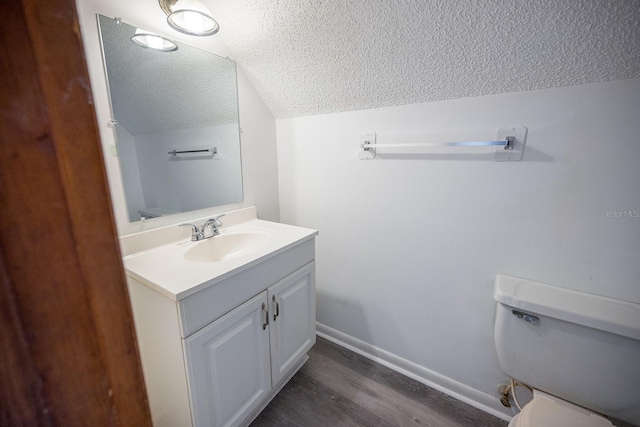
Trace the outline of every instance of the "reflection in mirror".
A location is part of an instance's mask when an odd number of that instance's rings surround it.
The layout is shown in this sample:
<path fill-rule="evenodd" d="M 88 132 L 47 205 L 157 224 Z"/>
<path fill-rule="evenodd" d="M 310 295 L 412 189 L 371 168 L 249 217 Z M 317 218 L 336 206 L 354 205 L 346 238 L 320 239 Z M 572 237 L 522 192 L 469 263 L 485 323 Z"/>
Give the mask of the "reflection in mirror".
<path fill-rule="evenodd" d="M 119 160 L 127 206 L 130 221 L 240 202 L 242 198 L 242 187 L 236 69 L 234 61 L 176 42 L 177 50 L 158 50 L 131 42 L 137 28 L 98 14 L 105 64 L 117 141 Z"/>

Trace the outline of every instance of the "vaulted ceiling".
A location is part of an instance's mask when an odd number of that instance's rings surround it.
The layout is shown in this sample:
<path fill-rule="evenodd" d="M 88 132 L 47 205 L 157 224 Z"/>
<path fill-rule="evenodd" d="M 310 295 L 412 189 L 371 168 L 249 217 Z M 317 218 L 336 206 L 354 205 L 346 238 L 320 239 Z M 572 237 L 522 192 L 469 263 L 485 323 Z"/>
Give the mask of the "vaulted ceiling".
<path fill-rule="evenodd" d="M 311 115 L 563 86 L 640 77 L 640 0 L 263 0 L 203 0 L 210 8 L 222 27 L 216 37 L 221 37 L 259 92 L 276 118 Z"/>

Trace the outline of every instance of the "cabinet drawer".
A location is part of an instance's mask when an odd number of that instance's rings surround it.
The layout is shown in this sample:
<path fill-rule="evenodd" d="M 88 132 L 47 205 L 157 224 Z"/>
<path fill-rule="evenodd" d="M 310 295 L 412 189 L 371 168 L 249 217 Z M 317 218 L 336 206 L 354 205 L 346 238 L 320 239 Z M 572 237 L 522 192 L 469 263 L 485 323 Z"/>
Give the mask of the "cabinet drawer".
<path fill-rule="evenodd" d="M 303 266 L 314 260 L 314 240 L 312 239 L 262 262 L 223 281 L 207 288 L 178 302 L 181 337 L 185 338 L 231 310 Z"/>

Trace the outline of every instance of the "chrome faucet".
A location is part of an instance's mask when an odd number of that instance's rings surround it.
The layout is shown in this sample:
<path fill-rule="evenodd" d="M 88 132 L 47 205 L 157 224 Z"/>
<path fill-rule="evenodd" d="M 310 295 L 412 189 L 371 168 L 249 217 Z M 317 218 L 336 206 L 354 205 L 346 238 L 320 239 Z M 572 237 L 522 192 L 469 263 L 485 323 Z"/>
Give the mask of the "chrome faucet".
<path fill-rule="evenodd" d="M 179 227 L 192 227 L 192 231 L 191 238 L 192 241 L 200 241 L 220 234 L 219 227 L 221 227 L 222 223 L 219 219 L 226 214 L 222 214 L 207 220 L 199 227 L 196 225 L 188 223 L 179 224 Z M 208 227 L 212 230 L 209 234 L 206 231 Z"/>

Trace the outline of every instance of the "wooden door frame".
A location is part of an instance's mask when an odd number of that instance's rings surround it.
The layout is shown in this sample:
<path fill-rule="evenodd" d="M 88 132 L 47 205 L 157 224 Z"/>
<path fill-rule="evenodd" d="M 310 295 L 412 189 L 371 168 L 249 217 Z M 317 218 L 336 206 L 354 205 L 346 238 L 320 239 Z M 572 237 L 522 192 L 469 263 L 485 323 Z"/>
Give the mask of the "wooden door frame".
<path fill-rule="evenodd" d="M 106 178 L 74 0 L 12 0 L 1 2 L 0 55 L 0 222 L 0 425 L 131 426 L 151 426 L 150 417 Z"/>

